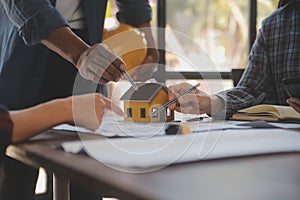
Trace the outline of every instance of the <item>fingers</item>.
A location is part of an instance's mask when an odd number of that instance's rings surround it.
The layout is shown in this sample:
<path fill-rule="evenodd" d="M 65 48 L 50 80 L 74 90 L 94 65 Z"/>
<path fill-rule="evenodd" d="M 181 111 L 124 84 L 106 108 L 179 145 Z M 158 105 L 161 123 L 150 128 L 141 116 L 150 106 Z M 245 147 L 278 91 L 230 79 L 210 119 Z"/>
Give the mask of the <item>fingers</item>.
<path fill-rule="evenodd" d="M 185 113 L 191 113 L 189 114 L 199 113 L 199 107 L 196 96 L 195 95 L 187 94 L 187 95 L 180 97 L 176 103 L 172 104 L 169 108 L 170 109 L 174 109 L 180 112 Z"/>
<path fill-rule="evenodd" d="M 103 115 L 105 111 L 105 109 L 108 109 L 112 111 L 121 116 L 124 116 L 124 112 L 115 104 L 108 98 L 98 93 L 94 93 L 96 94 L 87 94 L 89 95 L 93 95 L 93 96 L 95 99 L 95 108 L 97 113 L 98 111 L 100 115 Z"/>
<path fill-rule="evenodd" d="M 176 96 L 170 88 L 168 90 L 168 95 L 169 101 L 170 101 L 176 98 Z M 176 104 L 176 103 L 169 105 L 169 109 L 173 110 L 174 108 L 175 110 Z"/>
<path fill-rule="evenodd" d="M 300 100 L 296 98 L 291 98 L 287 100 L 287 103 L 298 112 L 300 113 Z"/>
<path fill-rule="evenodd" d="M 126 65 L 119 55 L 110 50 L 106 45 L 100 43 L 95 45 L 81 55 L 79 60 L 77 66 L 82 77 L 97 83 L 104 84 L 110 81 L 119 81 L 122 75 L 122 72 L 126 70 Z M 153 48 L 148 48 L 147 55 L 144 61 L 144 64 L 151 64 L 151 66 L 144 66 L 137 70 L 135 75 L 133 75 L 134 80 L 144 81 L 150 78 L 157 66 L 152 63 L 158 63 L 159 55 L 157 49 Z"/>
<path fill-rule="evenodd" d="M 106 102 L 105 102 L 103 98 L 101 98 L 99 99 L 101 106 L 101 107 L 98 111 L 97 109 L 98 113 L 97 115 L 98 119 L 101 119 L 100 123 L 98 124 L 100 125 L 102 120 L 102 118 L 105 113 Z"/>
<path fill-rule="evenodd" d="M 177 102 L 169 106 L 169 109 L 188 114 L 199 114 L 208 113 L 211 107 L 211 101 L 210 97 L 206 95 L 204 96 L 197 94 L 187 94 L 179 98 Z M 171 89 L 168 93 L 169 94 L 169 98 L 170 100 L 174 99 L 176 95 L 174 93 Z"/>
<path fill-rule="evenodd" d="M 94 98 L 94 109 L 95 109 L 93 113 L 97 114 L 95 115 L 90 115 L 96 117 L 92 120 L 93 119 L 89 120 L 90 124 L 90 129 L 93 128 L 92 130 L 94 130 L 98 129 L 101 124 L 103 119 L 103 115 L 105 114 L 105 109 L 106 103 L 103 99 L 103 96 L 101 94 L 95 93 L 93 94 L 86 94 L 89 96 L 93 98 Z M 91 103 L 93 103 L 92 101 Z"/>
<path fill-rule="evenodd" d="M 175 110 L 182 113 L 189 114 L 194 114 L 192 113 L 191 113 L 193 109 L 191 106 L 186 107 L 180 106 L 176 106 Z"/>
<path fill-rule="evenodd" d="M 176 96 L 180 94 L 191 87 L 193 85 L 191 85 L 187 83 L 181 83 L 179 84 L 170 86 L 168 89 L 168 94 L 169 100 L 172 100 L 176 98 Z M 169 110 L 170 108 L 171 110 L 175 108 L 176 104 L 174 103 L 169 106 Z"/>
<path fill-rule="evenodd" d="M 152 75 L 154 72 L 156 68 L 156 64 L 144 64 L 144 65 L 137 67 L 136 68 L 134 72 L 133 72 L 131 76 L 132 76 L 133 80 L 138 81 L 145 81 L 149 79 Z"/>
<path fill-rule="evenodd" d="M 193 114 L 195 113 L 199 113 L 199 106 L 200 108 L 198 100 L 196 96 L 192 94 L 186 94 L 186 95 L 181 97 L 178 99 L 178 103 L 181 108 L 186 111 L 185 113 L 188 113 L 186 112 Z"/>
<path fill-rule="evenodd" d="M 92 80 L 97 83 L 97 82 L 101 83 L 105 83 L 111 81 L 117 81 L 119 80 L 121 76 L 121 72 L 112 64 L 104 58 L 100 57 L 96 58 L 89 64 L 92 66 L 88 66 L 88 73 L 89 71 L 92 75 L 90 80 Z M 107 66 L 107 68 L 103 68 L 98 66 L 98 63 L 102 63 L 104 65 L 102 66 Z"/>
<path fill-rule="evenodd" d="M 159 58 L 159 54 L 157 49 L 153 48 L 148 48 L 147 50 L 147 54 L 144 60 L 141 65 L 141 66 L 135 68 L 134 72 L 131 73 L 133 80 L 138 81 L 145 81 L 149 79 L 152 75 L 156 69 Z"/>
<path fill-rule="evenodd" d="M 291 96 L 290 101 L 299 105 L 300 105 L 300 99 L 292 97 Z"/>
<path fill-rule="evenodd" d="M 200 110 L 194 108 L 193 106 L 189 106 L 185 107 L 178 105 L 180 106 L 176 106 L 174 109 L 175 111 L 180 112 L 186 114 L 202 114 L 206 113 L 205 110 L 201 109 L 198 109 Z"/>
<path fill-rule="evenodd" d="M 105 97 L 102 96 L 103 100 L 105 103 L 105 108 L 110 110 L 119 115 L 120 116 L 124 116 L 124 112 L 115 104 L 109 99 Z"/>
<path fill-rule="evenodd" d="M 288 104 L 298 112 L 300 113 L 300 106 L 297 104 L 292 102 L 288 102 Z"/>
<path fill-rule="evenodd" d="M 143 60 L 143 64 L 156 63 L 158 63 L 159 59 L 159 54 L 157 49 L 153 48 L 148 48 L 147 51 L 147 55 L 144 61 Z"/>
<path fill-rule="evenodd" d="M 152 56 L 148 55 L 148 57 L 147 55 L 143 63 L 144 64 L 153 63 L 153 59 L 154 60 Z"/>
<path fill-rule="evenodd" d="M 77 67 L 81 76 L 96 83 L 104 84 L 110 81 L 118 81 L 122 75 L 122 71 L 126 70 L 126 65 L 119 55 L 110 50 L 106 45 L 100 43 L 95 45 L 81 55 Z"/>
<path fill-rule="evenodd" d="M 197 99 L 194 94 L 187 94 L 183 96 L 178 99 L 179 104 L 182 105 L 186 105 L 193 104 L 197 103 Z"/>
<path fill-rule="evenodd" d="M 123 71 L 127 70 L 126 69 L 126 65 L 124 64 L 125 62 L 119 57 L 113 61 L 112 64 L 116 67 L 114 68 L 120 72 L 120 70 Z M 118 72 L 116 71 L 115 71 L 116 73 Z"/>

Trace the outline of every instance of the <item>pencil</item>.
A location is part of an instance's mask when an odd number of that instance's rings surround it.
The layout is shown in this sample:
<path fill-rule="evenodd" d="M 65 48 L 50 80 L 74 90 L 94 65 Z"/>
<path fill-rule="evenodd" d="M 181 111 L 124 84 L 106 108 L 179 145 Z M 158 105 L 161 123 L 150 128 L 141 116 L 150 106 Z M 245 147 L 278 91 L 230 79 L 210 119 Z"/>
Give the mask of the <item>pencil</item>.
<path fill-rule="evenodd" d="M 122 71 L 122 73 L 127 81 L 129 81 L 136 92 L 138 90 L 138 86 L 137 85 L 126 71 Z"/>
<path fill-rule="evenodd" d="M 179 98 L 191 92 L 196 89 L 196 88 L 200 86 L 200 83 L 197 83 L 197 84 L 188 89 L 177 96 L 177 97 L 163 105 L 153 112 L 152 111 L 152 116 L 156 116 L 155 115 L 163 110 L 169 106 L 177 101 L 178 101 Z"/>
<path fill-rule="evenodd" d="M 136 91 L 138 90 L 138 86 L 137 85 L 130 76 L 125 70 L 121 70 L 114 62 L 112 64 L 120 71 L 127 81 L 129 81 L 131 85 L 134 89 Z"/>

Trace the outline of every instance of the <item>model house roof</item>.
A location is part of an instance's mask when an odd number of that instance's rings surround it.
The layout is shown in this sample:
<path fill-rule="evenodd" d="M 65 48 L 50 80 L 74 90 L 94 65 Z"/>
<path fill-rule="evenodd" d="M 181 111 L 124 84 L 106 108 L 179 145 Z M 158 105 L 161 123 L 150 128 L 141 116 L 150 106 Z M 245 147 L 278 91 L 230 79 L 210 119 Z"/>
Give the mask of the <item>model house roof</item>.
<path fill-rule="evenodd" d="M 147 102 L 151 102 L 156 95 L 157 95 L 159 91 L 163 88 L 167 91 L 167 87 L 166 87 L 161 83 L 137 83 L 139 89 L 137 91 L 133 88 L 131 87 L 120 99 L 120 100 L 125 101 L 132 101 Z"/>

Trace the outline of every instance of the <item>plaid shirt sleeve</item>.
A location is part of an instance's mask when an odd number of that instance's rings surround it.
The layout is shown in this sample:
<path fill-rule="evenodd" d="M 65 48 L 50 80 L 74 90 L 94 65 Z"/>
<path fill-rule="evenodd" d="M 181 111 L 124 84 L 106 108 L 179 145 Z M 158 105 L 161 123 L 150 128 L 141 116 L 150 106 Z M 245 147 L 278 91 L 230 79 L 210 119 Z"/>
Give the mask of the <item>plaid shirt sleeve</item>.
<path fill-rule="evenodd" d="M 6 108 L 5 107 L 0 105 L 0 164 L 3 159 L 5 155 L 5 151 L 7 146 L 11 143 L 11 138 L 13 127 L 13 123 Z"/>
<path fill-rule="evenodd" d="M 260 32 L 249 56 L 248 65 L 240 81 L 237 86 L 231 89 L 217 94 L 225 103 L 225 108 L 226 112 L 221 114 L 226 116 L 224 118 L 228 118 L 234 113 L 238 110 L 243 108 L 252 106 L 257 98 L 262 94 L 272 93 L 273 88 L 269 86 L 273 86 L 271 71 L 270 73 L 268 58 L 266 54 L 264 36 L 261 29 Z"/>
<path fill-rule="evenodd" d="M 216 118 L 229 118 L 239 110 L 248 107 L 258 104 L 273 104 L 286 105 L 286 100 L 288 96 L 281 84 L 281 80 L 284 78 L 300 77 L 300 66 L 299 62 L 300 58 L 300 13 L 299 11 L 300 5 L 299 1 L 291 3 L 284 7 L 278 9 L 274 12 L 262 22 L 262 26 L 249 56 L 248 65 L 240 81 L 236 87 L 217 94 L 224 102 L 225 106 L 224 110 L 214 116 Z"/>

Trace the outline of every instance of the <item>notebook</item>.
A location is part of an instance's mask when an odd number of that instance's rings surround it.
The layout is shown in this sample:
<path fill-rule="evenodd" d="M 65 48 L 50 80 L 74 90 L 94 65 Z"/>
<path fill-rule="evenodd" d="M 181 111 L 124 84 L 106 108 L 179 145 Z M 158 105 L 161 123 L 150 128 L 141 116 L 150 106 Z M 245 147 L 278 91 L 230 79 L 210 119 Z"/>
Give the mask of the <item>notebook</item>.
<path fill-rule="evenodd" d="M 263 105 L 258 105 L 254 106 L 244 109 L 238 111 L 238 113 L 234 114 L 231 119 L 238 120 L 255 120 L 276 121 L 300 121 L 300 113 L 299 113 L 292 108 L 293 107 L 287 106 L 273 105 L 261 104 Z"/>

